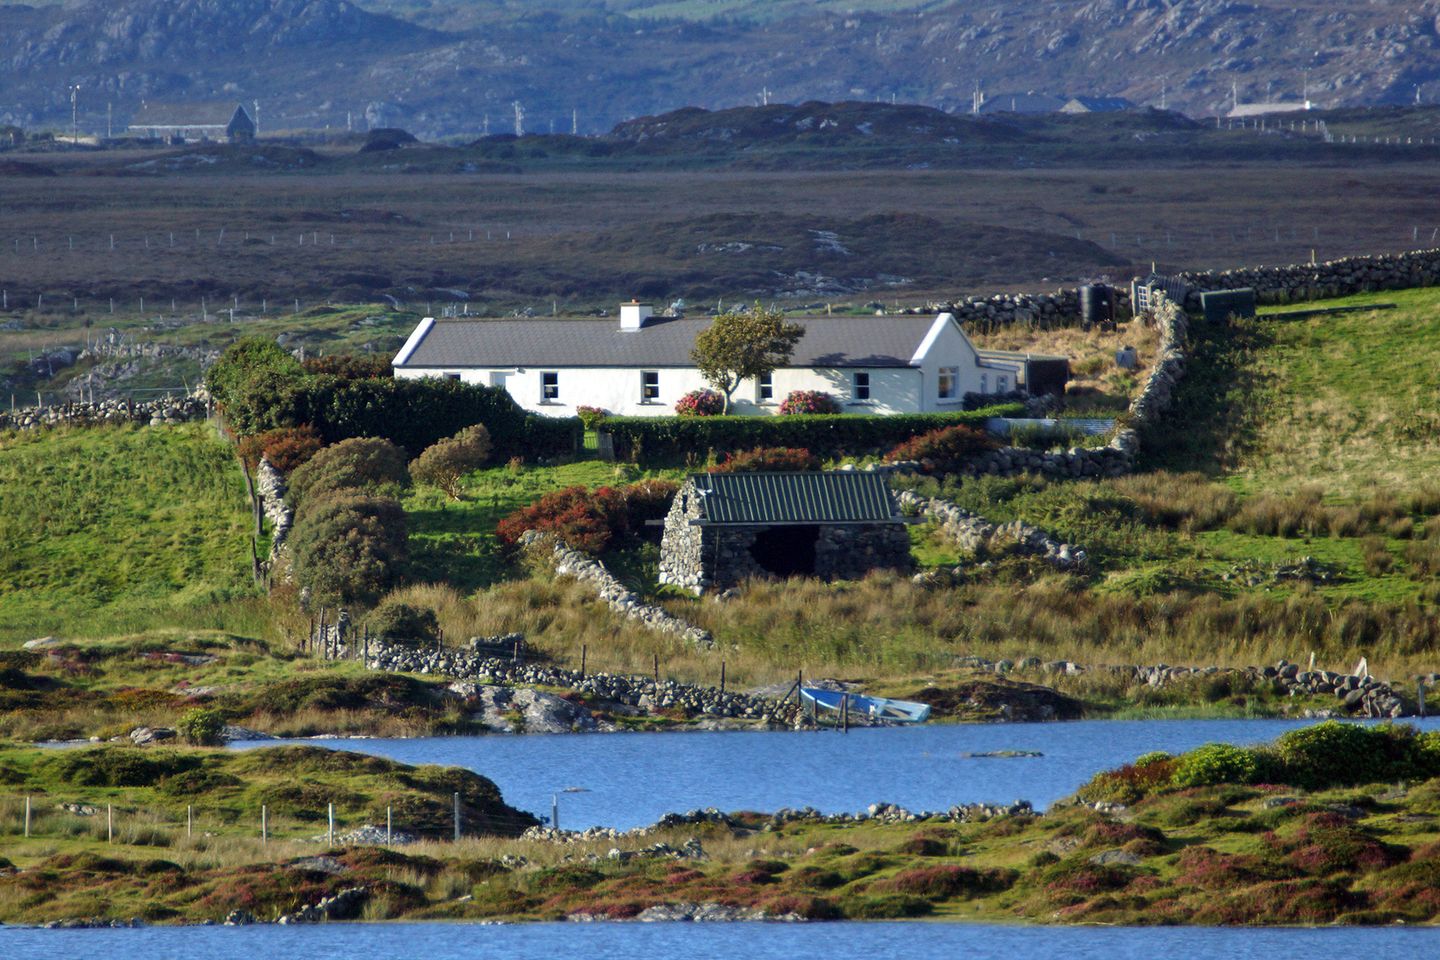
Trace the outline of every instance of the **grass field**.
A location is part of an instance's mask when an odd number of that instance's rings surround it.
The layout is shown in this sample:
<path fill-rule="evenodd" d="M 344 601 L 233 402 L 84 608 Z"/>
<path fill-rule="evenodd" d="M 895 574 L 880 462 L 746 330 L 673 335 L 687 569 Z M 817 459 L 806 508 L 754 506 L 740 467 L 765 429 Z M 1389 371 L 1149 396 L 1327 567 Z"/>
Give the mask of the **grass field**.
<path fill-rule="evenodd" d="M 137 632 L 157 626 L 255 630 L 265 619 L 264 602 L 250 582 L 250 517 L 239 463 L 209 424 L 192 424 L 167 428 L 109 427 L 23 433 L 0 437 L 0 489 L 5 490 L 0 515 L 0 642 L 26 640 L 50 634 L 98 636 Z"/>

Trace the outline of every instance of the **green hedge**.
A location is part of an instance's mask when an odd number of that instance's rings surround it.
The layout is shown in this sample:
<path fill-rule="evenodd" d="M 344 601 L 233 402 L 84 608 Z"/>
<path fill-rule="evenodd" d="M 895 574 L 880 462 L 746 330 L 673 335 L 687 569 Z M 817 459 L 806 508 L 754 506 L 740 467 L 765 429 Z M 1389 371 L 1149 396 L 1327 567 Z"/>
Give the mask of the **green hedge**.
<path fill-rule="evenodd" d="M 275 428 L 311 424 L 327 443 L 362 436 L 383 437 L 406 449 L 412 458 L 437 441 L 475 424 L 484 424 L 490 432 L 493 457 L 554 455 L 574 451 L 582 431 L 579 418 L 550 418 L 527 415 L 504 389 L 438 379 L 345 379 L 334 376 L 299 375 L 258 380 L 226 406 L 225 413 L 234 429 L 243 435 Z"/>
<path fill-rule="evenodd" d="M 824 415 L 677 417 L 608 417 L 599 428 L 612 436 L 616 457 L 623 459 L 667 459 L 764 447 L 802 447 L 824 458 L 884 451 L 911 437 L 958 424 L 979 425 L 992 416 L 1015 416 L 1024 411 L 1022 405 L 1014 403 L 955 413 L 881 415 Z"/>

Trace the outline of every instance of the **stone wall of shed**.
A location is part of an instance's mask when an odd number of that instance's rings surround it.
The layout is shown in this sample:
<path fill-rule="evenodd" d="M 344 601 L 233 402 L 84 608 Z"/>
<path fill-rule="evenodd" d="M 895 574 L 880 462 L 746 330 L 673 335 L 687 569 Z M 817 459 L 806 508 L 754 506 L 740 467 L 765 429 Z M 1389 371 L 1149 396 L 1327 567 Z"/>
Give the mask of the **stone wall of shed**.
<path fill-rule="evenodd" d="M 859 579 L 876 570 L 892 570 L 907 571 L 913 567 L 910 538 L 905 525 L 898 523 L 821 526 L 816 546 L 816 575 L 824 579 Z"/>

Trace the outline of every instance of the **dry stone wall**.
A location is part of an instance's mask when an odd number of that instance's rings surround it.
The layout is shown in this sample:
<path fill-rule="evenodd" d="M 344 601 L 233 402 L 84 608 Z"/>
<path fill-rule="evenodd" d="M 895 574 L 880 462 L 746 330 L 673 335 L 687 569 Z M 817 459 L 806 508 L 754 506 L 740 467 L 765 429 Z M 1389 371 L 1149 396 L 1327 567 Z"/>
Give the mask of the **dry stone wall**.
<path fill-rule="evenodd" d="M 209 398 L 201 390 L 187 396 L 161 398 L 139 402 L 111 399 L 89 402 L 81 401 L 0 411 L 0 429 L 31 429 L 60 425 L 89 425 L 107 423 L 134 423 L 160 425 L 206 419 L 209 414 Z"/>
<path fill-rule="evenodd" d="M 1255 290 L 1258 302 L 1270 304 L 1312 301 L 1375 291 L 1440 285 L 1440 249 L 1426 249 L 1403 253 L 1352 257 L 1311 264 L 1245 268 L 1227 271 L 1185 272 L 1177 276 L 1190 287 L 1184 306 L 1197 311 L 1200 306 L 1199 294 L 1204 291 L 1250 288 Z"/>
<path fill-rule="evenodd" d="M 897 500 L 903 510 L 930 517 L 938 522 L 946 536 L 962 548 L 971 552 L 986 550 L 1001 552 L 1012 550 L 1041 557 L 1059 569 L 1076 569 L 1084 566 L 1087 558 L 1084 549 L 1054 539 L 1038 528 L 1018 520 L 1002 524 L 993 523 L 944 499 L 924 497 L 904 489 L 897 494 Z"/>

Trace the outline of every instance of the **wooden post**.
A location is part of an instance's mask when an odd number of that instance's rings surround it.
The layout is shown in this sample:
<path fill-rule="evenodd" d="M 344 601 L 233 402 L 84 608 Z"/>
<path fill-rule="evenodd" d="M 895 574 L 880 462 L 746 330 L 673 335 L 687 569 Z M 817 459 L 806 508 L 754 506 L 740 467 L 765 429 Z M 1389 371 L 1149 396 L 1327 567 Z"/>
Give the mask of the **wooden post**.
<path fill-rule="evenodd" d="M 458 791 L 453 793 L 453 812 L 454 834 L 454 841 L 459 842 L 461 835 L 461 819 L 460 794 Z"/>
<path fill-rule="evenodd" d="M 107 804 L 107 843 L 113 843 L 113 804 Z"/>
<path fill-rule="evenodd" d="M 268 844 L 268 810 L 266 805 L 262 805 L 261 814 L 261 823 L 262 845 Z"/>
<path fill-rule="evenodd" d="M 558 808 L 558 794 L 552 794 L 552 812 L 551 823 L 554 830 L 558 831 L 560 827 Z"/>
<path fill-rule="evenodd" d="M 393 822 L 392 817 L 392 807 L 387 804 L 386 825 L 386 844 L 389 845 L 392 843 L 392 838 L 393 834 L 392 829 Z"/>
<path fill-rule="evenodd" d="M 333 846 L 334 842 L 335 821 L 334 808 L 333 802 L 328 804 L 328 826 L 327 841 L 329 845 Z"/>
<path fill-rule="evenodd" d="M 841 732 L 848 733 L 848 701 L 849 703 L 848 693 L 842 694 L 841 709 Z"/>
<path fill-rule="evenodd" d="M 719 689 L 722 694 L 725 692 L 726 682 L 726 664 L 723 658 L 721 664 Z"/>
<path fill-rule="evenodd" d="M 31 820 L 32 806 L 31 797 L 27 795 L 25 799 L 24 826 L 24 836 L 29 839 L 31 832 Z"/>
<path fill-rule="evenodd" d="M 1426 685 L 1423 678 L 1417 678 L 1417 698 L 1418 714 L 1421 719 L 1427 717 L 1427 709 L 1425 697 Z"/>
<path fill-rule="evenodd" d="M 658 665 L 658 653 L 652 654 L 653 660 L 653 670 L 654 684 L 658 687 L 659 678 Z"/>
<path fill-rule="evenodd" d="M 187 838 L 193 837 L 193 806 L 187 804 L 187 822 L 186 824 Z"/>
<path fill-rule="evenodd" d="M 580 672 L 581 679 L 584 679 L 586 675 L 586 671 L 588 650 L 588 646 L 582 643 L 582 654 Z"/>
<path fill-rule="evenodd" d="M 520 643 L 518 639 L 513 642 L 512 651 L 512 664 L 518 664 L 520 659 Z"/>

